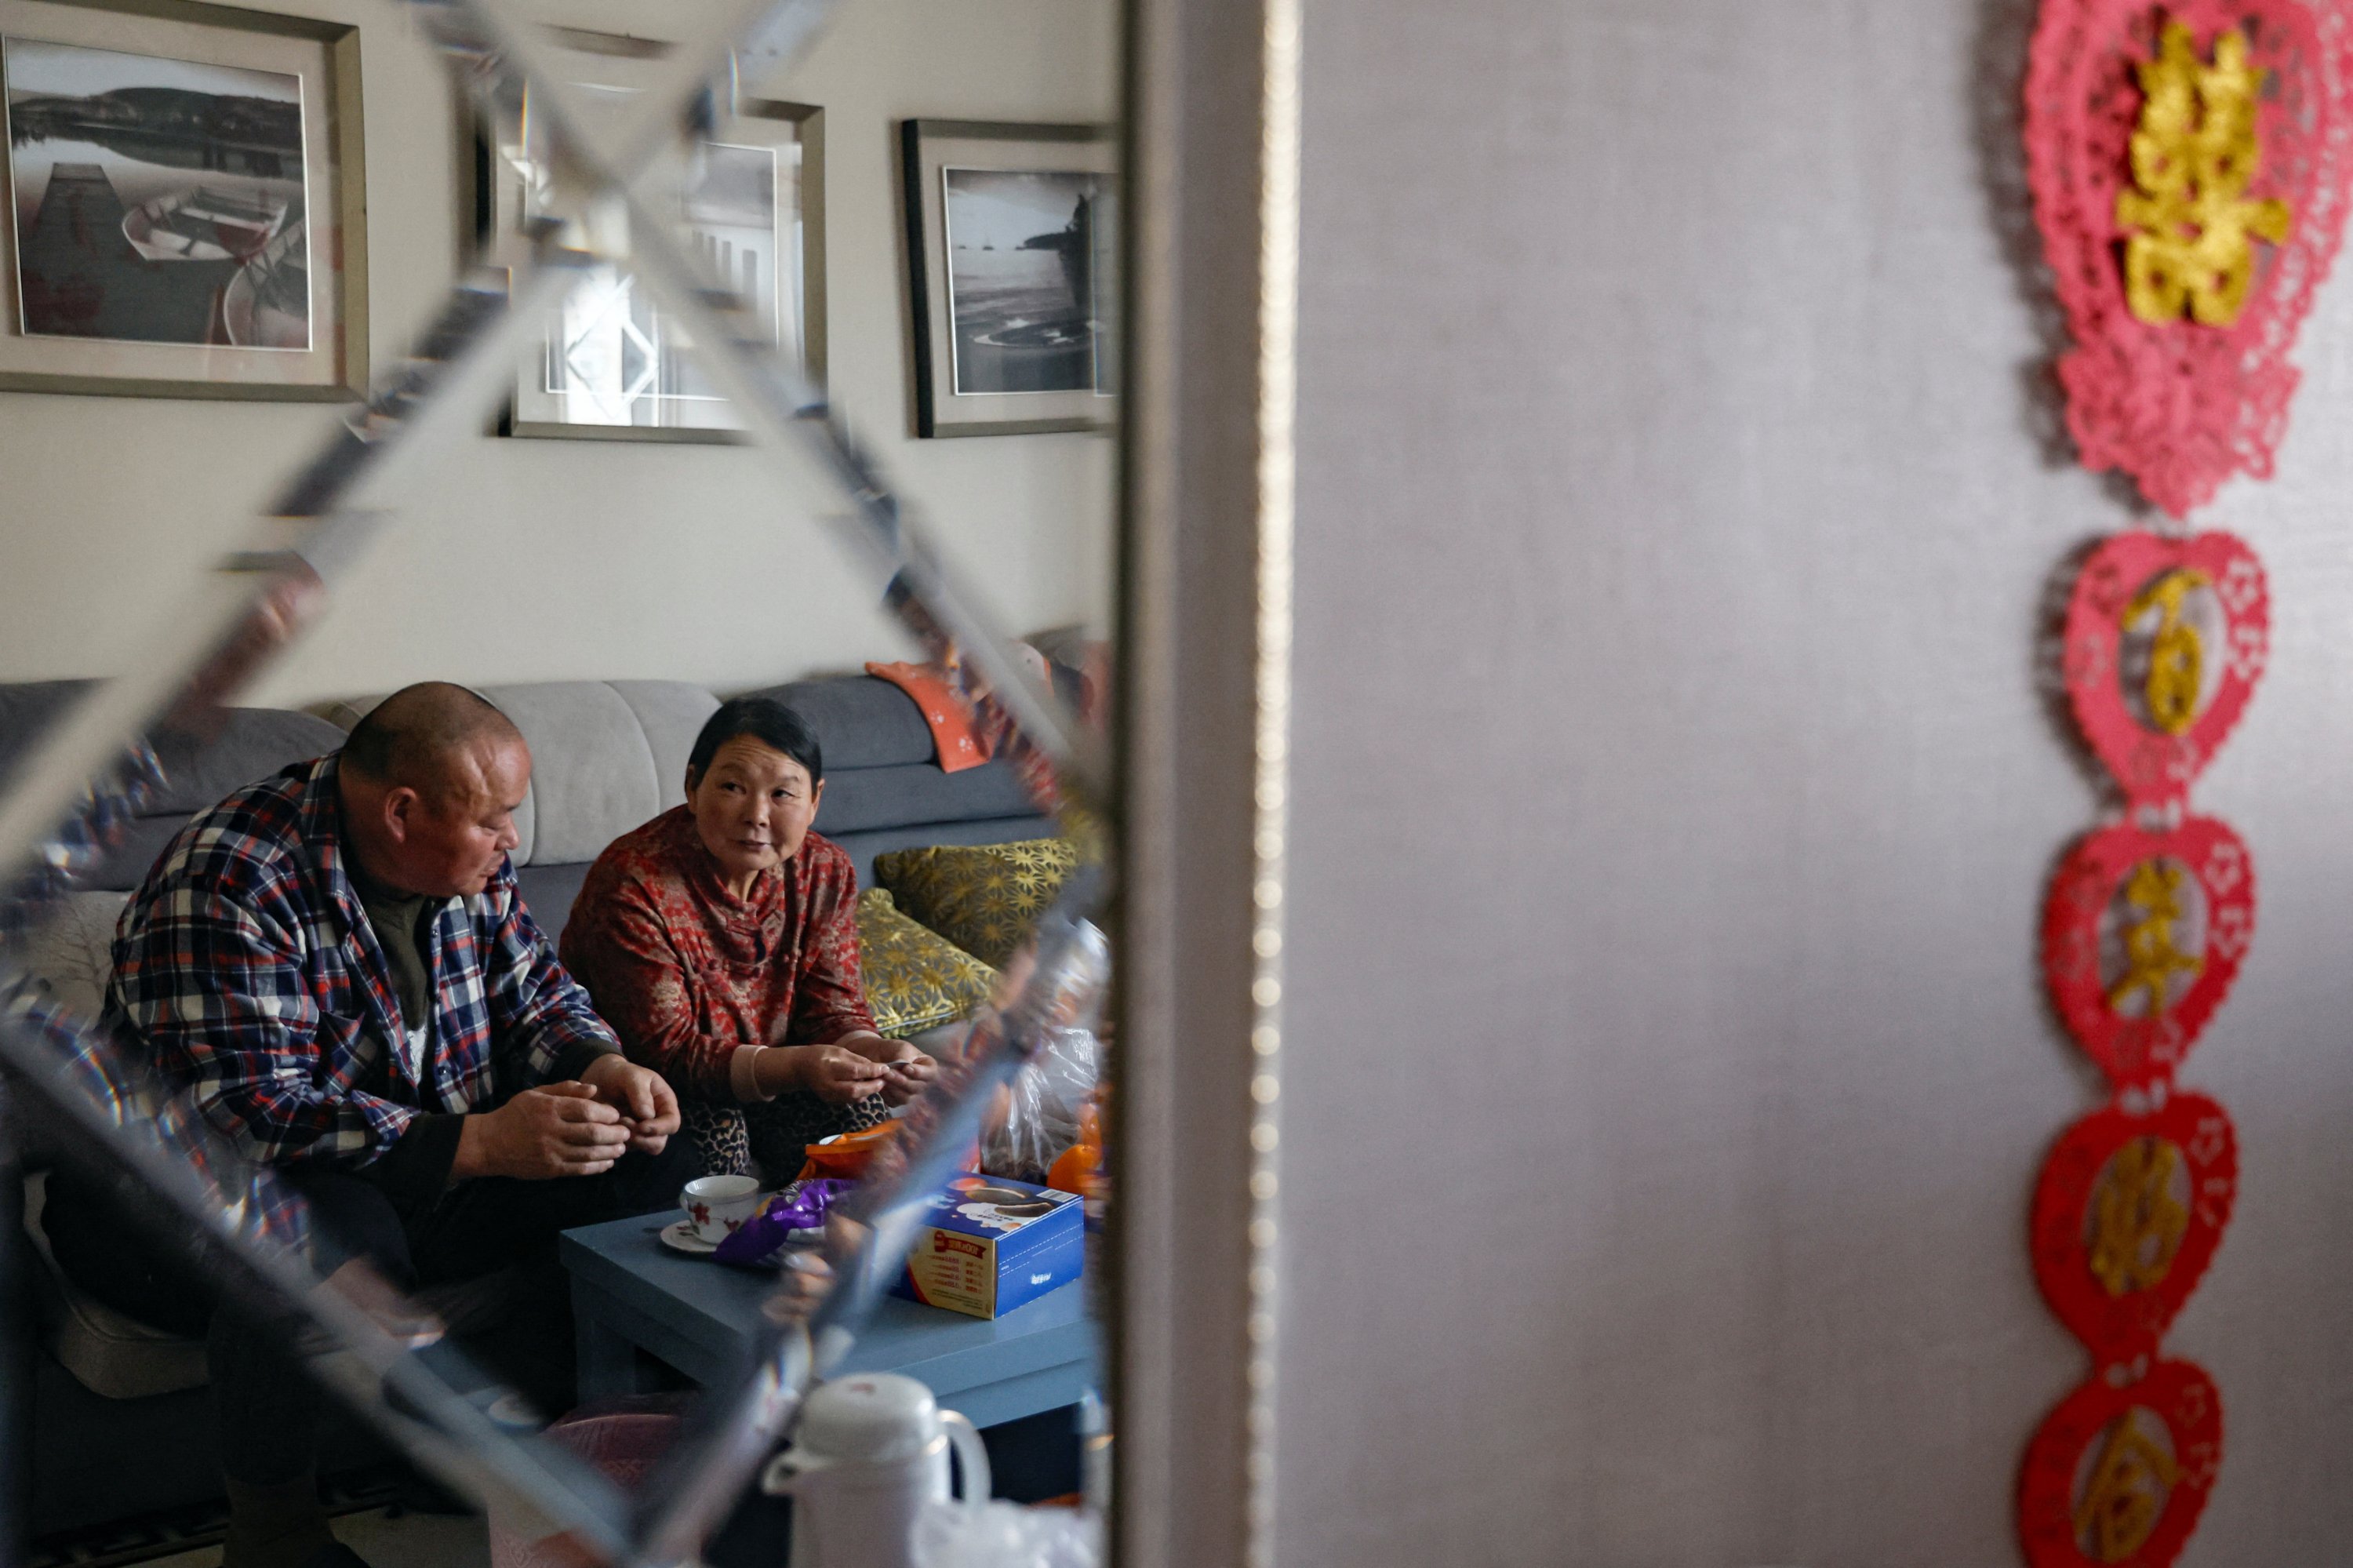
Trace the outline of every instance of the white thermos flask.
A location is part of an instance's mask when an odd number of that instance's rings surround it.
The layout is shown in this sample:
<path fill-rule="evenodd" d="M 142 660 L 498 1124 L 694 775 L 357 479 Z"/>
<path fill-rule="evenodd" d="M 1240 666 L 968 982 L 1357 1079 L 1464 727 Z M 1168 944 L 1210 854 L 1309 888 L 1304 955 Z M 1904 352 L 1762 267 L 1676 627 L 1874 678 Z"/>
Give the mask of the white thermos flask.
<path fill-rule="evenodd" d="M 773 1458 L 761 1478 L 765 1492 L 793 1497 L 790 1568 L 913 1568 L 912 1531 L 922 1503 L 951 1498 L 950 1449 L 960 1461 L 964 1506 L 976 1510 L 985 1508 L 990 1485 L 987 1457 L 975 1425 L 961 1413 L 941 1410 L 928 1387 L 911 1377 L 867 1372 L 823 1383 L 807 1396 L 793 1446 Z"/>

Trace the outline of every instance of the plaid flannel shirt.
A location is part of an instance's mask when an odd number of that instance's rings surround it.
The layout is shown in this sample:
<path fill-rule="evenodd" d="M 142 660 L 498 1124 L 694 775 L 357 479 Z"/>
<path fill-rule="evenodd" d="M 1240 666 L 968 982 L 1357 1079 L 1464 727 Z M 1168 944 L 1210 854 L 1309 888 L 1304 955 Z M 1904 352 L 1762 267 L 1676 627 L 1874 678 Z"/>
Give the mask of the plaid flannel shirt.
<path fill-rule="evenodd" d="M 106 1016 L 146 1048 L 167 1082 L 190 1088 L 201 1114 L 250 1160 L 366 1165 L 391 1149 L 420 1112 L 480 1111 L 553 1077 L 559 1062 L 620 1047 L 522 904 L 512 863 L 505 862 L 480 895 L 447 900 L 430 928 L 434 1011 L 419 1070 L 413 1072 L 394 1043 L 406 1037 L 390 967 L 343 869 L 335 754 L 242 789 L 182 830 L 152 869 L 118 923 Z"/>

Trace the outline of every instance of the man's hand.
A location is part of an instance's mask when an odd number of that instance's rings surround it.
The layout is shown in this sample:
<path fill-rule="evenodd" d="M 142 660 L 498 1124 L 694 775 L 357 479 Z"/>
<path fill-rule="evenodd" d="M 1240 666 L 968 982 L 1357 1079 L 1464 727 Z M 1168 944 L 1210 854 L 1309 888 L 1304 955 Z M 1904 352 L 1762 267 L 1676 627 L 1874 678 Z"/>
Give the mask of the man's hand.
<path fill-rule="evenodd" d="M 582 1083 L 557 1083 L 522 1092 L 494 1111 L 466 1115 L 450 1179 L 459 1181 L 483 1176 L 504 1176 L 530 1180 L 597 1174 L 610 1169 L 631 1140 L 618 1110 L 599 1101 L 596 1090 Z"/>
<path fill-rule="evenodd" d="M 615 1053 L 598 1057 L 582 1073 L 580 1082 L 594 1090 L 599 1101 L 618 1112 L 629 1135 L 629 1148 L 649 1155 L 660 1154 L 670 1135 L 678 1131 L 683 1120 L 675 1094 L 661 1075 Z"/>
<path fill-rule="evenodd" d="M 754 1081 L 765 1095 L 806 1089 L 828 1104 L 850 1104 L 883 1090 L 888 1077 L 883 1066 L 851 1049 L 837 1044 L 768 1047 L 754 1061 Z"/>

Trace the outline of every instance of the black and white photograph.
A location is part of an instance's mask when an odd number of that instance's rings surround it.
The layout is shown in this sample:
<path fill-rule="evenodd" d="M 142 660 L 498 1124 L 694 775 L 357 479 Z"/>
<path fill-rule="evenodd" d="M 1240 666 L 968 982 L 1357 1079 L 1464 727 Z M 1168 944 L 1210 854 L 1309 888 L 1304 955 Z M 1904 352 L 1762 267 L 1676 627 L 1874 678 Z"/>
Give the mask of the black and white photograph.
<path fill-rule="evenodd" d="M 1105 126 L 912 119 L 902 122 L 902 185 L 912 334 L 912 411 L 918 438 L 1107 430 L 1116 419 L 1119 351 L 1118 180 L 1116 143 Z"/>
<path fill-rule="evenodd" d="M 1091 172 L 1025 172 L 950 167 L 942 170 L 955 391 L 960 395 L 1094 390 L 1101 377 L 1095 260 L 1106 177 Z"/>
<path fill-rule="evenodd" d="M 10 37 L 2 39 L 21 332 L 26 335 L 303 352 L 312 345 L 302 85 L 294 75 Z"/>

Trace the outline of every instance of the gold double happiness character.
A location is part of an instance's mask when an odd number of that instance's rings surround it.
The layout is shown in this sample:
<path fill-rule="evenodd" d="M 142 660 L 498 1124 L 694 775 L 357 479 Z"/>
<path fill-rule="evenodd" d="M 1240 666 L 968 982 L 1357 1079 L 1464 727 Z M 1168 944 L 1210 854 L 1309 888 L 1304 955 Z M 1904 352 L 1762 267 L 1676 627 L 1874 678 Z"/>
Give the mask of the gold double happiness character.
<path fill-rule="evenodd" d="M 2128 626 L 2154 610 L 2159 616 L 2153 635 L 2143 694 L 2153 723 L 2167 735 L 2178 736 L 2187 731 L 2195 720 L 2204 675 L 2202 638 L 2196 625 L 2183 617 L 2185 602 L 2190 591 L 2212 586 L 2206 573 L 2190 567 L 2167 572 L 2137 593 L 2126 606 L 2124 619 Z"/>
<path fill-rule="evenodd" d="M 2111 1426 L 2091 1473 L 2075 1519 L 2079 1545 L 2098 1563 L 2114 1563 L 2126 1561 L 2146 1543 L 2162 1517 L 2168 1492 L 2179 1478 L 2179 1467 L 2164 1448 L 2138 1431 L 2134 1412 L 2128 1412 Z"/>
<path fill-rule="evenodd" d="M 2233 28 L 2216 37 L 2211 66 L 2201 61 L 2188 26 L 2169 20 L 2162 29 L 2158 57 L 2136 68 L 2146 100 L 2128 146 L 2132 185 L 2118 193 L 2115 218 L 2127 233 L 2124 249 L 2128 309 L 2142 322 L 2162 325 L 2188 316 L 2203 326 L 2234 325 L 2243 309 L 2254 273 L 2254 238 L 2284 244 L 2291 229 L 2291 211 L 2284 200 L 2249 200 L 2247 191 L 2261 168 L 2258 105 L 2266 71 L 2248 64 L 2246 37 Z"/>
<path fill-rule="evenodd" d="M 2129 1140 L 2114 1155 L 2092 1195 L 2089 1267 L 2109 1298 L 2156 1287 L 2169 1272 L 2188 1227 L 2189 1213 L 2174 1191 L 2181 1166 L 2181 1150 L 2172 1142 L 2153 1137 Z"/>
<path fill-rule="evenodd" d="M 2123 932 L 2126 970 L 2107 995 L 2111 1009 L 2121 1014 L 2133 996 L 2145 993 L 2148 1004 L 2144 1016 L 2155 1018 L 2171 1005 L 2174 980 L 2179 976 L 2196 976 L 2202 969 L 2202 959 L 2182 952 L 2175 943 L 2175 924 L 2182 916 L 2181 887 L 2186 873 L 2179 866 L 2154 857 L 2136 864 L 2124 889 L 2127 902 L 2140 916 Z"/>

